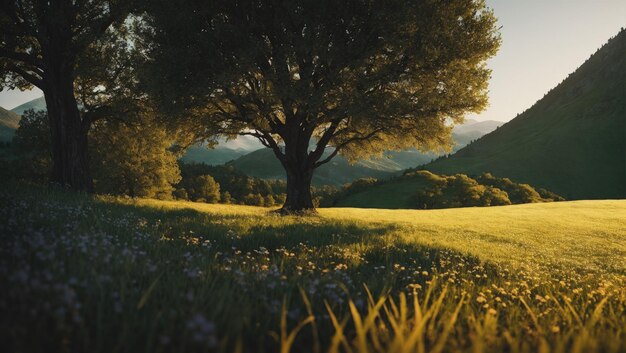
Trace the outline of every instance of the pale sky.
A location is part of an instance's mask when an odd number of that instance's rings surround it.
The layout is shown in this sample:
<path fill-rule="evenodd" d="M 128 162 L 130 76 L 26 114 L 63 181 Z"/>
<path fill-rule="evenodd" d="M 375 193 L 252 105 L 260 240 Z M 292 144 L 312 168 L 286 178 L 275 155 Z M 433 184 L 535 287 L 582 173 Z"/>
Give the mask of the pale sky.
<path fill-rule="evenodd" d="M 501 27 L 502 45 L 498 54 L 487 63 L 493 71 L 489 89 L 490 105 L 484 112 L 471 118 L 482 120 L 495 120 L 508 121 L 528 108 L 577 68 L 611 37 L 617 34 L 622 27 L 626 27 L 626 0 L 487 0 L 487 5 L 493 9 Z M 9 109 L 41 96 L 41 91 L 20 92 L 7 90 L 0 92 L 0 106 Z"/>

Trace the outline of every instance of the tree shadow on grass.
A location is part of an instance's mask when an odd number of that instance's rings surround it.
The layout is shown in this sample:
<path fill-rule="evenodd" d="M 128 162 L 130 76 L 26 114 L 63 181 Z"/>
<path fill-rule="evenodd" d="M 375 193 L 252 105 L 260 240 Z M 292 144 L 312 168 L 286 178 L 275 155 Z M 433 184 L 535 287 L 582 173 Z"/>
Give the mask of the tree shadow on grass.
<path fill-rule="evenodd" d="M 262 246 L 267 248 L 290 247 L 301 243 L 312 246 L 338 245 L 343 246 L 376 241 L 380 241 L 382 237 L 398 230 L 399 226 L 391 224 L 371 224 L 355 221 L 342 221 L 327 219 L 317 216 L 300 217 L 296 216 L 280 216 L 270 212 L 264 215 L 241 215 L 208 213 L 189 208 L 167 210 L 148 206 L 127 204 L 114 204 L 108 201 L 98 201 L 102 205 L 109 208 L 111 213 L 123 215 L 133 214 L 146 220 L 162 232 L 167 232 L 170 236 L 175 237 L 190 235 L 222 244 L 229 244 L 243 250 L 255 248 Z"/>

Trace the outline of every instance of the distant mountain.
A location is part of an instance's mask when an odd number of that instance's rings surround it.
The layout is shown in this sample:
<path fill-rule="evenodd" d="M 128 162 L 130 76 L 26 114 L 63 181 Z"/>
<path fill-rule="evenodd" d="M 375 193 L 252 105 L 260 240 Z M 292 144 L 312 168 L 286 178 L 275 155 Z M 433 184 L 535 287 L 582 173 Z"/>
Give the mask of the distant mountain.
<path fill-rule="evenodd" d="M 0 142 L 10 142 L 14 136 L 15 132 L 19 125 L 20 116 L 10 111 L 0 107 Z"/>
<path fill-rule="evenodd" d="M 471 119 L 467 119 L 464 124 L 458 125 L 454 127 L 454 133 L 461 136 L 482 136 L 495 130 L 504 123 L 501 121 L 490 120 L 482 121 L 478 121 Z"/>
<path fill-rule="evenodd" d="M 36 111 L 42 110 L 46 111 L 46 104 L 44 96 L 39 98 L 35 99 L 18 106 L 12 109 L 11 111 L 21 116 L 26 111 L 30 109 L 32 109 Z"/>
<path fill-rule="evenodd" d="M 185 154 L 181 159 L 185 162 L 203 163 L 209 165 L 221 165 L 234 160 L 249 153 L 251 151 L 240 149 L 235 149 L 218 146 L 216 148 L 212 149 L 202 146 L 193 146 L 188 148 Z"/>
<path fill-rule="evenodd" d="M 509 177 L 517 181 L 548 189 L 570 199 L 626 198 L 626 30 L 622 30 L 618 35 L 611 39 L 579 68 L 530 108 L 514 119 L 448 158 L 441 159 L 424 167 L 432 172 L 446 174 L 463 173 L 473 175 L 490 172 L 499 177 Z"/>
<path fill-rule="evenodd" d="M 428 163 L 440 155 L 434 152 L 426 153 L 414 149 L 403 151 L 386 151 L 381 158 L 360 161 L 351 166 L 346 159 L 340 156 L 336 157 L 330 162 L 315 171 L 313 183 L 317 185 L 342 185 L 360 178 L 370 177 L 379 179 L 383 179 L 399 174 L 405 169 Z M 241 157 L 229 163 L 245 174 L 266 179 L 285 179 L 285 171 L 270 149 L 261 149 Z M 469 120 L 465 123 L 454 128 L 453 139 L 456 143 L 454 150 L 458 150 L 471 141 L 497 128 L 502 123 L 497 121 L 490 121 L 480 122 L 473 120 Z M 218 149 L 213 153 L 221 153 Z M 460 133 L 458 129 L 464 129 Z"/>
<path fill-rule="evenodd" d="M 256 150 L 264 148 L 264 147 L 256 138 L 249 136 L 241 136 L 232 140 L 220 139 L 218 145 L 213 148 L 207 148 L 206 146 L 202 145 L 193 146 L 189 148 L 181 159 L 185 162 L 203 163 L 209 165 L 221 165 L 234 160 Z"/>
<path fill-rule="evenodd" d="M 331 185 L 340 186 L 359 178 L 369 177 L 380 178 L 387 178 L 400 173 L 400 170 L 396 164 L 390 163 L 385 159 L 360 162 L 354 165 L 350 165 L 345 158 L 337 155 L 333 160 L 317 169 L 314 175 L 313 182 L 314 185 Z M 253 152 L 241 157 L 234 161 L 228 164 L 247 175 L 257 177 L 264 179 L 285 179 L 285 173 L 283 167 L 270 149 L 264 148 Z"/>
<path fill-rule="evenodd" d="M 235 139 L 230 140 L 220 139 L 218 146 L 220 148 L 224 148 L 233 150 L 238 151 L 247 151 L 251 152 L 265 147 L 260 142 L 257 138 L 251 136 L 246 135 L 240 136 Z"/>
<path fill-rule="evenodd" d="M 231 140 L 221 139 L 216 147 L 211 149 L 203 146 L 193 146 L 189 148 L 181 159 L 186 162 L 204 163 L 210 165 L 220 165 L 237 160 L 233 164 L 243 172 L 253 176 L 271 179 L 284 179 L 284 173 L 281 166 L 270 151 L 261 152 L 256 150 L 264 150 L 265 148 L 256 138 L 249 136 L 241 136 Z M 318 170 L 314 182 L 318 184 L 342 185 L 347 182 L 363 177 L 385 178 L 396 174 L 402 170 L 427 163 L 438 157 L 439 153 L 424 153 L 414 149 L 398 152 L 394 151 L 385 152 L 382 158 L 362 161 L 353 166 L 349 165 L 345 159 L 339 157 L 332 161 L 329 165 Z M 453 131 L 453 138 L 456 144 L 452 151 L 456 151 L 470 142 L 493 130 L 503 122 L 496 121 L 478 121 L 470 119 L 463 124 L 456 126 Z M 12 113 L 23 114 L 27 109 L 46 110 L 45 99 L 41 97 L 23 104 L 13 109 Z M 249 157 L 244 158 L 247 154 L 258 151 Z"/>

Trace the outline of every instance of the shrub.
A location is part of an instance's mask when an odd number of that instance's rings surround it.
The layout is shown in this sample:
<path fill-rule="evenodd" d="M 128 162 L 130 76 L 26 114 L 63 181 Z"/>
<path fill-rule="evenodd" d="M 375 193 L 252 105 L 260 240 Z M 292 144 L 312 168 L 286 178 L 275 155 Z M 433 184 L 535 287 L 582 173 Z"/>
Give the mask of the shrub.
<path fill-rule="evenodd" d="M 188 200 L 189 198 L 189 196 L 187 192 L 184 188 L 181 188 L 174 190 L 173 195 L 176 199 L 181 200 Z"/>
<path fill-rule="evenodd" d="M 264 197 L 260 194 L 249 194 L 244 197 L 242 201 L 244 205 L 259 206 L 264 206 L 264 201 L 265 203 Z"/>
<path fill-rule="evenodd" d="M 211 175 L 200 175 L 187 182 L 187 191 L 189 195 L 189 198 L 193 201 L 211 203 L 216 203 L 220 201 L 220 186 Z"/>

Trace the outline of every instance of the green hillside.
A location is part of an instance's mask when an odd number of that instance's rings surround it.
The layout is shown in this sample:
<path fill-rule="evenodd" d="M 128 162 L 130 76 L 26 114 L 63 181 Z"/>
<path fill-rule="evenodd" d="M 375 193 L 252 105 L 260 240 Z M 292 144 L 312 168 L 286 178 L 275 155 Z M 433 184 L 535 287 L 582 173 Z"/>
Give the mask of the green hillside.
<path fill-rule="evenodd" d="M 19 115 L 23 115 L 24 112 L 28 110 L 32 109 L 36 111 L 42 110 L 46 110 L 46 104 L 44 96 L 39 98 L 35 99 L 18 106 L 12 109 L 11 111 Z"/>
<path fill-rule="evenodd" d="M 342 185 L 359 178 L 369 177 L 383 179 L 398 174 L 403 170 L 427 163 L 441 155 L 434 152 L 422 152 L 415 149 L 403 151 L 386 151 L 381 158 L 376 158 L 361 161 L 351 166 L 344 157 L 338 156 L 330 162 L 316 170 L 313 181 L 314 185 Z M 272 152 L 268 149 L 261 149 L 241 157 L 230 163 L 245 174 L 266 179 L 285 179 L 284 170 Z M 502 122 L 492 120 L 479 122 L 471 119 L 462 124 L 455 127 L 452 136 L 455 143 L 454 151 L 459 150 L 464 146 L 497 128 Z M 188 161 L 201 162 L 213 161 L 224 153 L 216 150 L 205 150 L 201 151 L 190 150 L 185 157 Z"/>
<path fill-rule="evenodd" d="M 19 125 L 20 116 L 12 112 L 0 107 L 0 142 L 7 142 L 11 141 L 14 135 L 15 131 Z"/>
<path fill-rule="evenodd" d="M 340 185 L 361 177 L 389 177 L 388 171 L 396 172 L 428 163 L 441 154 L 433 152 L 421 152 L 415 149 L 404 151 L 392 151 L 386 152 L 381 160 L 363 161 L 356 166 L 357 170 L 351 170 L 353 166 L 348 166 L 345 160 L 339 161 L 340 171 L 346 175 L 337 177 L 337 173 L 329 171 L 323 167 L 315 181 L 317 185 Z M 212 149 L 201 146 L 193 146 L 189 148 L 181 159 L 188 163 L 203 163 L 209 165 L 221 165 L 237 159 L 247 154 L 263 148 L 260 142 L 255 138 L 248 136 L 241 136 L 232 140 L 221 139 L 218 146 Z M 469 119 L 463 124 L 456 126 L 453 131 L 453 138 L 455 144 L 452 151 L 456 151 L 473 141 L 496 129 L 503 122 L 494 120 L 480 121 Z M 248 158 L 243 158 L 238 164 L 248 163 L 249 160 L 254 160 L 250 166 L 242 166 L 238 169 L 252 176 L 275 179 L 284 179 L 282 168 L 277 161 L 256 161 L 257 158 L 274 158 L 272 153 L 256 153 Z M 29 109 L 40 110 L 46 110 L 45 99 L 40 97 L 14 108 L 11 112 L 20 115 Z M 6 134 L 12 138 L 14 131 L 17 127 L 17 122 Z"/>
<path fill-rule="evenodd" d="M 453 176 L 437 175 L 425 170 L 406 173 L 402 176 L 386 181 L 380 181 L 372 185 L 354 185 L 343 189 L 336 199 L 335 206 L 346 207 L 398 209 L 435 209 L 480 206 L 495 206 L 528 203 L 559 201 L 564 200 L 560 196 L 543 189 L 536 189 L 529 185 L 517 183 L 506 178 L 495 178 L 490 174 L 486 174 L 473 178 L 458 174 Z"/>
<path fill-rule="evenodd" d="M 476 175 L 486 172 L 549 189 L 569 199 L 626 198 L 626 126 L 626 29 L 622 31 L 594 54 L 576 71 L 529 109 L 500 128 L 461 150 L 449 158 L 439 160 L 426 166 L 429 171 L 445 174 L 462 173 Z"/>
<path fill-rule="evenodd" d="M 188 148 L 181 160 L 188 163 L 203 163 L 209 165 L 221 165 L 234 160 L 248 153 L 246 150 L 217 147 L 218 148 L 211 149 L 201 146 L 193 146 Z"/>
<path fill-rule="evenodd" d="M 383 179 L 398 174 L 401 169 L 398 165 L 385 159 L 366 161 L 360 162 L 351 166 L 345 158 L 339 156 L 317 169 L 314 175 L 313 182 L 314 185 L 334 185 L 339 186 L 357 179 L 365 177 L 371 177 Z M 261 149 L 241 157 L 234 161 L 229 163 L 237 169 L 247 175 L 267 179 L 285 179 L 285 173 L 283 168 L 270 149 Z"/>

